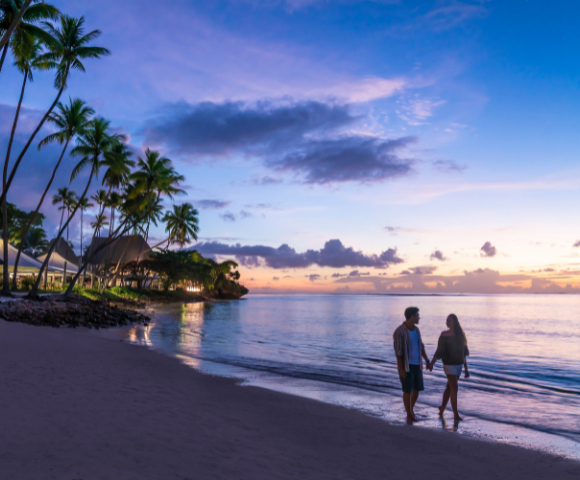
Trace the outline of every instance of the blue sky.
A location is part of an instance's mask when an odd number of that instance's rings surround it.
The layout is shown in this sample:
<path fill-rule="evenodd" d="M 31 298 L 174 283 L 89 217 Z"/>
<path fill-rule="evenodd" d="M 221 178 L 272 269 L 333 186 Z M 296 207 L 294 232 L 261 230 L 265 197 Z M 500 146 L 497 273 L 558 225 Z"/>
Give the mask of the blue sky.
<path fill-rule="evenodd" d="M 231 255 L 241 261 L 244 282 L 254 291 L 400 291 L 474 291 L 573 290 L 578 284 L 578 233 L 575 223 L 580 174 L 577 158 L 580 124 L 578 7 L 571 2 L 510 1 L 448 1 L 266 0 L 176 1 L 162 8 L 151 0 L 116 2 L 104 0 L 96 2 L 54 1 L 63 12 L 87 18 L 87 28 L 99 28 L 104 33 L 97 43 L 112 50 L 112 57 L 87 63 L 87 74 L 74 74 L 67 93 L 85 100 L 127 135 L 137 152 L 148 146 L 167 154 L 186 177 L 187 194 L 177 202 L 190 201 L 200 209 L 201 235 L 200 251 L 220 257 Z M 10 201 L 31 208 L 56 150 L 28 156 Z M 49 74 L 37 74 L 25 97 L 26 116 L 19 131 L 20 142 L 54 94 Z M 12 67 L 0 73 L 0 145 L 5 145 L 21 79 Z M 68 159 L 57 186 L 64 185 L 74 161 Z M 53 228 L 59 218 L 48 206 L 45 211 Z M 332 252 L 324 245 L 338 239 L 343 248 Z"/>

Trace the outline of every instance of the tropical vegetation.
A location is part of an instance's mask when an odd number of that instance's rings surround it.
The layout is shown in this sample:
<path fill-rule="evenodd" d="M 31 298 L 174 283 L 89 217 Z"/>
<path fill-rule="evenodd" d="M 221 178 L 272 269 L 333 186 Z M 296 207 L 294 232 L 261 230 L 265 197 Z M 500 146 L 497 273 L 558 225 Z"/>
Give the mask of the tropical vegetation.
<path fill-rule="evenodd" d="M 73 73 L 86 73 L 85 61 L 99 59 L 112 54 L 108 49 L 97 45 L 101 30 L 87 30 L 85 18 L 66 15 L 49 3 L 39 0 L 0 0 L 0 84 L 5 63 L 10 60 L 23 77 L 4 160 L 0 201 L 3 258 L 7 258 L 10 244 L 18 249 L 14 266 L 13 281 L 10 285 L 9 261 L 2 264 L 2 294 L 7 295 L 18 288 L 18 266 L 23 252 L 37 257 L 42 253 L 46 255 L 36 276 L 26 278 L 20 286 L 30 290 L 30 298 L 37 298 L 43 279 L 45 288 L 49 264 L 61 239 L 74 248 L 71 238 L 71 221 L 80 218 L 79 264 L 73 275 L 67 275 L 67 258 L 61 280 L 51 286 L 62 285 L 66 296 L 85 288 L 85 275 L 91 276 L 91 295 L 111 295 L 119 276 L 129 268 L 140 287 L 147 287 L 159 279 L 163 289 L 202 287 L 208 292 L 245 292 L 237 282 L 240 276 L 235 261 L 219 262 L 203 257 L 195 251 L 180 250 L 199 237 L 199 212 L 189 203 L 174 203 L 183 190 L 180 186 L 185 178 L 175 170 L 173 161 L 157 151 L 147 148 L 142 155 L 135 156 L 120 128 L 101 116 L 82 99 L 63 96 L 75 77 Z M 38 201 L 29 213 L 6 201 L 17 175 L 26 176 L 26 160 L 33 145 L 40 150 L 55 144 L 60 148 L 55 155 Z M 15 151 L 21 108 L 32 85 L 35 71 L 54 71 L 54 95 L 20 151 Z M 146 246 L 152 229 L 165 226 L 166 236 L 155 245 L 139 252 L 138 260 L 125 261 L 125 250 L 114 265 L 97 265 L 92 261 L 103 251 L 128 234 L 141 235 Z M 43 227 L 45 217 L 40 211 L 50 202 L 60 216 L 57 234 L 50 243 Z M 67 175 L 70 179 L 69 185 L 59 185 L 55 193 L 50 197 L 69 155 L 77 163 Z M 83 182 L 80 193 L 73 191 L 70 184 L 75 180 Z M 43 127 L 53 132 L 38 141 L 37 136 Z M 91 233 L 91 240 L 82 242 L 87 227 Z M 87 211 L 91 216 L 88 227 L 84 222 Z M 167 208 L 163 205 L 167 200 L 173 204 Z"/>

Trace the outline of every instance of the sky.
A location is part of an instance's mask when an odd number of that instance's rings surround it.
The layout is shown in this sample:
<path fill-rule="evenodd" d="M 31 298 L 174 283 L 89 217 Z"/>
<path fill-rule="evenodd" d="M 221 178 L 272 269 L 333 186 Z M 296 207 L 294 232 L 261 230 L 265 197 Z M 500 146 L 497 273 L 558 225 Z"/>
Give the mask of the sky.
<path fill-rule="evenodd" d="M 148 148 L 162 152 L 186 178 L 176 203 L 191 202 L 200 212 L 200 238 L 190 246 L 210 257 L 238 261 L 243 282 L 252 293 L 283 292 L 471 293 L 576 292 L 580 291 L 580 235 L 576 223 L 580 183 L 580 135 L 579 43 L 580 7 L 573 2 L 470 0 L 459 1 L 353 0 L 177 0 L 161 8 L 151 0 L 52 1 L 54 5 L 69 15 L 86 17 L 86 29 L 103 31 L 96 44 L 111 49 L 111 57 L 85 62 L 86 73 L 74 72 L 65 95 L 83 99 L 127 137 L 138 157 Z M 54 146 L 26 154 L 8 199 L 22 208 L 34 208 L 60 150 Z M 55 96 L 52 73 L 36 73 L 25 95 L 15 148 L 17 152 Z M 10 60 L 0 74 L 0 149 L 5 150 L 22 79 Z M 66 185 L 76 160 L 67 156 L 52 190 Z M 59 212 L 49 202 L 43 209 L 50 235 L 58 228 Z M 76 246 L 80 245 L 80 222 L 76 219 L 69 235 Z M 85 214 L 84 241 L 89 239 L 94 210 Z M 164 238 L 163 228 L 154 229 L 150 243 Z M 81 176 L 71 187 L 80 192 L 86 177 Z"/>

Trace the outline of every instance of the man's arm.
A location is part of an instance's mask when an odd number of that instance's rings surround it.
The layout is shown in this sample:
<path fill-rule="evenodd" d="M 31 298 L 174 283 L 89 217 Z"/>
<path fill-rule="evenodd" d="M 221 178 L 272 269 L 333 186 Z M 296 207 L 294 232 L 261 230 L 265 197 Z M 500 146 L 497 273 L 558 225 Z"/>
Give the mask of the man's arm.
<path fill-rule="evenodd" d="M 432 369 L 432 367 L 430 363 L 429 358 L 426 353 L 424 346 L 423 345 L 421 352 L 421 354 L 427 365 L 427 369 L 431 371 Z"/>
<path fill-rule="evenodd" d="M 403 356 L 396 355 L 397 361 L 397 366 L 400 378 L 406 378 L 406 373 Z"/>

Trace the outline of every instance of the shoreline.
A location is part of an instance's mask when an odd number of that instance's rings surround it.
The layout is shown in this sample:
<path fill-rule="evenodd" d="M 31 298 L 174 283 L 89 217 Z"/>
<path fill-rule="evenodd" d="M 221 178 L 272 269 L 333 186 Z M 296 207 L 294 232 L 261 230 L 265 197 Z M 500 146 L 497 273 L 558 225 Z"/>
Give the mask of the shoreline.
<path fill-rule="evenodd" d="M 235 380 L 202 374 L 176 359 L 150 349 L 104 338 L 80 330 L 37 327 L 1 321 L 0 326 L 0 373 L 4 386 L 0 407 L 6 419 L 0 434 L 3 446 L 0 463 L 7 478 L 136 478 L 241 478 L 370 479 L 387 477 L 396 479 L 419 475 L 441 478 L 572 479 L 580 475 L 580 463 L 508 445 L 482 441 L 427 429 L 393 425 L 360 412 L 304 398 L 255 387 L 240 387 Z"/>

